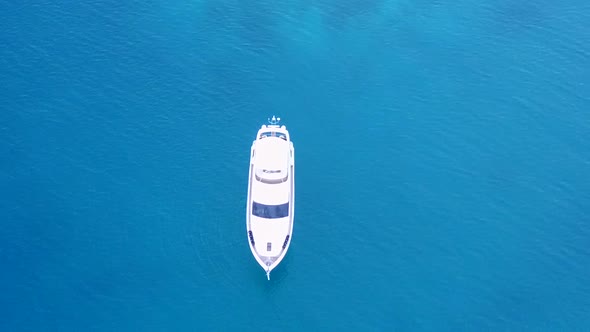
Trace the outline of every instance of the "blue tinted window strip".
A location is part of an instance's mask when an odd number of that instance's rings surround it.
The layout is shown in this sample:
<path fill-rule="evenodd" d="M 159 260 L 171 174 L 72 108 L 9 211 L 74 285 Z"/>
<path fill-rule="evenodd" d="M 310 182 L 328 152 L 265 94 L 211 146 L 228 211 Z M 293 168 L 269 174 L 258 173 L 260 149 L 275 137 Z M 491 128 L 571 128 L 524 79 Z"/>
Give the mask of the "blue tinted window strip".
<path fill-rule="evenodd" d="M 253 202 L 252 207 L 252 214 L 258 217 L 269 219 L 283 218 L 289 216 L 289 203 L 278 205 L 266 205 L 255 202 Z"/>

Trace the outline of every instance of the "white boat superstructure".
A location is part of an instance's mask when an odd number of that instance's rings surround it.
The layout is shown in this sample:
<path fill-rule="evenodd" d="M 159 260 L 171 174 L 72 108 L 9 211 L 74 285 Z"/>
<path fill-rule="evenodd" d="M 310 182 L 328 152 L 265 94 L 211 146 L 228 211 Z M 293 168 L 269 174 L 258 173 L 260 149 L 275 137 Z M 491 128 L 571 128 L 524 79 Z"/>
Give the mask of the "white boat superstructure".
<path fill-rule="evenodd" d="M 290 139 L 289 133 L 284 125 L 279 125 L 280 118 L 273 116 L 269 125 L 262 125 L 252 145 L 249 174 L 247 209 L 247 231 L 250 248 L 256 260 L 265 271 L 269 280 L 271 271 L 281 262 L 287 252 L 292 238 L 294 210 L 294 146 Z"/>

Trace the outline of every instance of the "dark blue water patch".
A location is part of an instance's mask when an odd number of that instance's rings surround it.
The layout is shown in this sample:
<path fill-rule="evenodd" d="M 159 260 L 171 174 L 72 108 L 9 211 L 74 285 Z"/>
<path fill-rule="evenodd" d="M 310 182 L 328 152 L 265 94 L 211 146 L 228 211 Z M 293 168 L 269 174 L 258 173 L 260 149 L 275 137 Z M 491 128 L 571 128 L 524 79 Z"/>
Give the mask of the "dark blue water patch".
<path fill-rule="evenodd" d="M 276 3 L 267 1 L 248 1 L 244 2 L 226 1 L 221 2 L 209 3 L 205 3 L 205 13 L 204 17 L 207 21 L 199 24 L 208 28 L 217 30 L 219 34 L 226 35 L 231 38 L 240 38 L 240 42 L 259 51 L 271 50 L 278 42 L 278 37 L 275 28 L 281 18 L 282 13 L 277 11 Z"/>
<path fill-rule="evenodd" d="M 480 23 L 487 22 L 487 28 L 491 30 L 494 34 L 504 35 L 512 37 L 526 36 L 532 33 L 543 33 L 546 38 L 551 38 L 554 33 L 561 33 L 567 30 L 565 26 L 576 21 L 586 21 L 587 15 L 584 10 L 577 10 L 585 5 L 584 1 L 573 0 L 562 3 L 557 3 L 546 1 L 533 2 L 517 1 L 508 1 L 492 2 L 482 7 L 489 15 L 489 17 L 482 16 Z M 562 24 L 564 29 L 551 29 Z M 588 31 L 587 25 L 582 30 Z M 576 24 L 578 30 L 580 25 Z"/>
<path fill-rule="evenodd" d="M 239 16 L 239 8 L 236 6 L 234 1 L 221 1 L 219 2 L 205 2 L 203 5 L 203 14 L 201 18 L 197 20 L 195 29 L 197 33 L 196 37 L 200 43 L 200 51 L 206 53 L 211 46 L 219 47 L 217 44 L 211 45 L 211 42 L 216 38 L 224 38 L 228 41 L 236 40 L 232 37 L 237 37 L 240 28 L 236 22 Z M 210 31 L 217 31 L 217 34 L 211 34 Z M 214 40 L 217 42 L 223 42 L 220 40 Z"/>
<path fill-rule="evenodd" d="M 550 4 L 545 2 L 505 1 L 501 1 L 499 2 L 494 2 L 489 8 L 493 16 L 490 22 L 500 29 L 507 33 L 512 32 L 518 32 L 524 29 L 533 29 L 541 25 L 549 19 L 550 19 Z"/>
<path fill-rule="evenodd" d="M 256 1 L 240 1 L 239 6 L 240 10 L 239 12 L 240 36 L 246 41 L 262 49 L 271 49 L 277 46 L 279 37 L 276 33 L 276 26 L 280 21 L 283 14 L 277 7 L 276 2 L 270 0 Z"/>
<path fill-rule="evenodd" d="M 343 2 L 326 0 L 318 3 L 316 5 L 323 13 L 323 18 L 328 27 L 339 30 L 348 28 L 352 24 L 356 24 L 355 19 L 365 19 L 365 20 L 378 13 L 380 7 L 385 2 L 381 0 L 358 0 Z"/>

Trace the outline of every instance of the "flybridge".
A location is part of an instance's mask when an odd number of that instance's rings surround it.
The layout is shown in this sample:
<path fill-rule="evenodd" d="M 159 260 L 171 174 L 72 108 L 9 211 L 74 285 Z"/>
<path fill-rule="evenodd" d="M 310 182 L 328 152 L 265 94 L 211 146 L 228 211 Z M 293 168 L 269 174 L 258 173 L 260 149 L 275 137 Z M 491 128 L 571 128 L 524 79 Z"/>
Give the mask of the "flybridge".
<path fill-rule="evenodd" d="M 289 134 L 284 125 L 279 125 L 281 118 L 273 116 L 273 117 L 268 119 L 268 125 L 262 125 L 258 133 L 257 138 L 262 139 L 268 137 L 277 137 L 282 139 L 286 141 L 290 140 Z"/>
<path fill-rule="evenodd" d="M 276 137 L 280 138 L 284 140 L 288 140 L 287 139 L 286 135 L 282 134 L 283 133 L 271 132 L 264 132 L 260 134 L 260 138 L 272 137 Z"/>

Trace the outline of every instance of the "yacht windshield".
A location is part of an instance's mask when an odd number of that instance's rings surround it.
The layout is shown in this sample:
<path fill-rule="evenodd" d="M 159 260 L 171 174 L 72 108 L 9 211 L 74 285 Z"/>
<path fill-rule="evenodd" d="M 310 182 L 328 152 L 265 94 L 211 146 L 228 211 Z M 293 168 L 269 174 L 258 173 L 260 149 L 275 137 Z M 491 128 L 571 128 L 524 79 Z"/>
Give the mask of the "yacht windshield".
<path fill-rule="evenodd" d="M 289 216 L 289 203 L 286 203 L 278 205 L 265 205 L 257 202 L 253 202 L 252 209 L 252 214 L 258 217 L 269 219 L 282 218 Z"/>
<path fill-rule="evenodd" d="M 288 173 L 278 170 L 258 169 L 255 175 L 256 180 L 267 184 L 277 184 L 282 183 L 287 181 L 288 177 Z"/>
<path fill-rule="evenodd" d="M 288 175 L 283 178 L 275 179 L 267 179 L 260 177 L 257 174 L 255 179 L 263 183 L 270 184 L 277 184 L 282 183 L 287 181 L 288 177 Z"/>
<path fill-rule="evenodd" d="M 283 133 L 271 131 L 267 132 L 265 132 L 261 133 L 260 138 L 273 137 L 277 137 L 282 139 L 286 141 L 286 135 Z"/>

